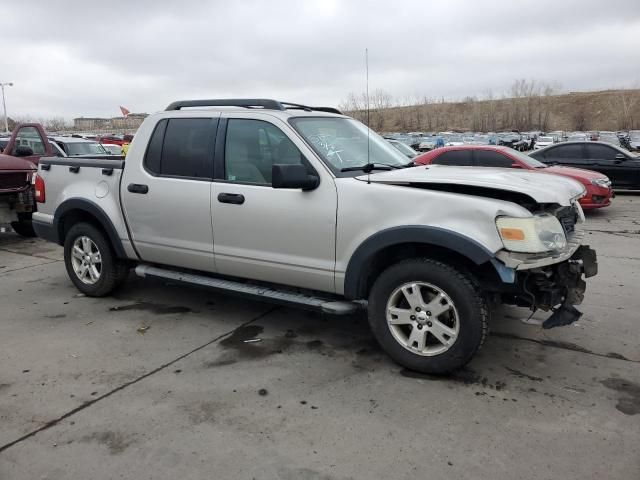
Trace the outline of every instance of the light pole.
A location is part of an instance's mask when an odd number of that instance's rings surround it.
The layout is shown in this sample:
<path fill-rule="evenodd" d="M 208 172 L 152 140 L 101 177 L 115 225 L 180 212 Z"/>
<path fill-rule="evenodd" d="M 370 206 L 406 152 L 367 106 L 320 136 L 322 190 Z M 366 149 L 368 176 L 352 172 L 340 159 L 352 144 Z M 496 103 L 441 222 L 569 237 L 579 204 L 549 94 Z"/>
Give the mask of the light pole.
<path fill-rule="evenodd" d="M 8 124 L 8 120 L 6 106 L 5 96 L 5 92 L 4 90 L 5 86 L 13 86 L 13 82 L 5 82 L 7 83 L 0 82 L 0 87 L 2 91 L 2 99 L 4 114 L 4 120 L 5 132 L 9 133 Z"/>

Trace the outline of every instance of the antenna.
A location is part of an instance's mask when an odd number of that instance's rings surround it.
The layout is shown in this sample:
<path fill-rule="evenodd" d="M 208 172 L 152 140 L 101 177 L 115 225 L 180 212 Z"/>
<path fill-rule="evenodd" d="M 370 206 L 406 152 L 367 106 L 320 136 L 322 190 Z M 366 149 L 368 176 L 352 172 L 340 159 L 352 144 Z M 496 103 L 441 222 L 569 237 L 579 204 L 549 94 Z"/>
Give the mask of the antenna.
<path fill-rule="evenodd" d="M 370 162 L 370 113 L 369 90 L 369 76 L 368 53 L 368 48 L 365 48 L 365 57 L 366 79 L 366 88 L 367 118 L 367 164 L 371 163 Z M 367 175 L 367 183 L 370 184 L 370 168 Z"/>

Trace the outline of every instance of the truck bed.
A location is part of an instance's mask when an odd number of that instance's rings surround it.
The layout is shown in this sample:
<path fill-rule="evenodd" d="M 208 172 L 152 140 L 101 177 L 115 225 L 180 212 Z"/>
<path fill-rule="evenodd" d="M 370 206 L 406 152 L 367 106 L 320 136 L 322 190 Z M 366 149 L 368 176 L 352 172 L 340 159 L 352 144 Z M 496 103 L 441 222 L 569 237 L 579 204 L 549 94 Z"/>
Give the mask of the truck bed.
<path fill-rule="evenodd" d="M 56 217 L 61 215 L 66 210 L 73 209 L 80 203 L 87 205 L 103 213 L 111 225 L 113 234 L 123 243 L 126 256 L 135 255 L 130 245 L 129 235 L 122 211 L 120 197 L 120 185 L 125 163 L 122 155 L 109 156 L 55 157 L 44 157 L 40 159 L 37 173 L 45 182 L 45 203 L 38 203 L 38 210 L 33 216 L 34 228 L 47 225 L 53 228 L 55 235 L 59 226 Z"/>

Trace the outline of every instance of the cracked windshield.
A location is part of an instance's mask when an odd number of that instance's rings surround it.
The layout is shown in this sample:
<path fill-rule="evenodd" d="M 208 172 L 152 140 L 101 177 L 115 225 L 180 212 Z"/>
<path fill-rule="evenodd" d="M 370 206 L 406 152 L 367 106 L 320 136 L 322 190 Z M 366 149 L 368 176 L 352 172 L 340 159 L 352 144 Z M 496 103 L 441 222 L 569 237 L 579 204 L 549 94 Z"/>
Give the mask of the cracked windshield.
<path fill-rule="evenodd" d="M 351 119 L 341 118 L 301 118 L 290 120 L 294 127 L 323 159 L 336 171 L 346 168 L 358 167 L 373 164 L 388 165 L 392 167 L 403 167 L 410 160 L 372 130 L 367 133 L 367 127 L 361 123 Z"/>

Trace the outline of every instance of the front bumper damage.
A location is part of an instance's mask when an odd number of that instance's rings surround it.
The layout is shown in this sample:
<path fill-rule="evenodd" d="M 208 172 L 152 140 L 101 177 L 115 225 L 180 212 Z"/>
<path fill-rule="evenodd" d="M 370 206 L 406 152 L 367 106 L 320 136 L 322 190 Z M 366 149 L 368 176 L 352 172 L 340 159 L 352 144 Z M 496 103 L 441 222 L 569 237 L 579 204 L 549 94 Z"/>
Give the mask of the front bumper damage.
<path fill-rule="evenodd" d="M 503 300 L 507 303 L 515 304 L 519 306 L 526 306 L 534 310 L 553 311 L 552 315 L 542 324 L 545 329 L 571 324 L 580 318 L 582 313 L 574 307 L 582 303 L 586 287 L 585 279 L 596 275 L 598 270 L 596 252 L 588 246 L 583 245 L 571 250 L 572 254 L 558 263 L 548 265 L 544 262 L 534 266 L 528 263 L 527 268 L 521 269 L 516 268 L 512 285 L 509 292 L 503 295 Z"/>

